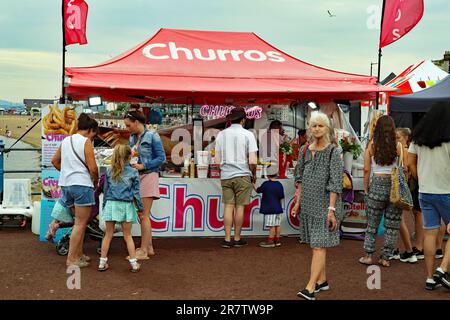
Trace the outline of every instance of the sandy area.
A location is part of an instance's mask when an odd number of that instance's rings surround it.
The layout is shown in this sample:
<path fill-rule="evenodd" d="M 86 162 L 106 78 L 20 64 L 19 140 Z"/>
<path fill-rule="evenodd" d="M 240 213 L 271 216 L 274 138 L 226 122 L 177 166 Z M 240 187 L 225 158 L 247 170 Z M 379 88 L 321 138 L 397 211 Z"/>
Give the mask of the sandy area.
<path fill-rule="evenodd" d="M 12 137 L 17 139 L 31 127 L 35 123 L 31 121 L 31 117 L 23 115 L 0 115 L 0 135 L 6 135 L 6 130 L 9 129 L 12 133 Z M 41 148 L 41 124 L 39 123 L 26 135 L 22 139 L 22 141 L 30 144 L 37 148 Z M 38 121 L 38 119 L 35 120 Z"/>

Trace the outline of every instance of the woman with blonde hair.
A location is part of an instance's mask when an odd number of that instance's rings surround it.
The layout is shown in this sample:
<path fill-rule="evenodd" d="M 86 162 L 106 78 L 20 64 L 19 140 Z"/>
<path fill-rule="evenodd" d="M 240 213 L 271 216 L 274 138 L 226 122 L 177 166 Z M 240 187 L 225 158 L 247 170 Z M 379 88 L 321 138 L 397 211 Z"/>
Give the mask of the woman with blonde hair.
<path fill-rule="evenodd" d="M 128 249 L 129 259 L 131 267 L 130 272 L 137 272 L 141 268 L 137 260 L 135 247 L 131 233 L 132 223 L 137 221 L 137 214 L 136 205 L 140 214 L 143 212 L 144 208 L 140 194 L 140 181 L 138 171 L 130 166 L 131 148 L 127 145 L 117 145 L 114 149 L 111 168 L 107 172 L 104 187 L 104 204 L 101 216 L 106 224 L 106 231 L 102 242 L 101 255 L 98 271 L 105 271 L 109 268 L 107 254 L 109 250 L 111 241 L 112 240 L 116 223 L 121 223 L 123 232 L 123 237 Z"/>
<path fill-rule="evenodd" d="M 343 165 L 341 157 L 341 148 L 335 145 L 333 132 L 329 118 L 324 113 L 316 111 L 310 116 L 309 125 L 313 143 L 302 147 L 296 170 L 298 174 L 295 181 L 298 183 L 299 193 L 295 206 L 291 212 L 292 216 L 300 215 L 300 231 L 301 237 L 305 242 L 310 244 L 312 251 L 311 271 L 309 281 L 306 288 L 297 293 L 298 296 L 308 300 L 315 300 L 315 293 L 322 291 L 329 290 L 326 274 L 326 249 L 340 244 L 339 226 L 343 216 L 343 209 L 341 197 L 342 189 Z"/>

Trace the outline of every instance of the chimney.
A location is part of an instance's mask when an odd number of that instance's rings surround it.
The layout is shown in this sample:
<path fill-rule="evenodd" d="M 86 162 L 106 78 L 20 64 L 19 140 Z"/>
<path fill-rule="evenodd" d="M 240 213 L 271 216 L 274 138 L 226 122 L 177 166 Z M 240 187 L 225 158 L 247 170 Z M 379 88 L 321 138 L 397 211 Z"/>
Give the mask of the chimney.
<path fill-rule="evenodd" d="M 445 51 L 444 56 L 444 61 L 450 61 L 450 51 Z"/>

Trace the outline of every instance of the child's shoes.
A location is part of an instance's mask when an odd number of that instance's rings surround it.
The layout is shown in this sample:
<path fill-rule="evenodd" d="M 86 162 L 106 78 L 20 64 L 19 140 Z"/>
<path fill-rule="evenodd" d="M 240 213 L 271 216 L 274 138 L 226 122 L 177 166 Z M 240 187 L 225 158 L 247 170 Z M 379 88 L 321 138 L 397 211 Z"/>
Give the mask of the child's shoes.
<path fill-rule="evenodd" d="M 140 264 L 138 263 L 136 258 L 132 259 L 129 259 L 129 260 L 131 267 L 130 271 L 134 273 L 136 273 L 140 271 Z"/>
<path fill-rule="evenodd" d="M 45 238 L 48 242 L 52 243 L 57 231 L 59 227 L 59 224 L 53 222 L 49 224 L 49 227 L 47 232 L 45 236 Z"/>
<path fill-rule="evenodd" d="M 101 272 L 105 271 L 109 269 L 109 266 L 107 262 L 108 258 L 102 258 L 101 256 L 100 260 L 99 265 L 97 270 Z"/>

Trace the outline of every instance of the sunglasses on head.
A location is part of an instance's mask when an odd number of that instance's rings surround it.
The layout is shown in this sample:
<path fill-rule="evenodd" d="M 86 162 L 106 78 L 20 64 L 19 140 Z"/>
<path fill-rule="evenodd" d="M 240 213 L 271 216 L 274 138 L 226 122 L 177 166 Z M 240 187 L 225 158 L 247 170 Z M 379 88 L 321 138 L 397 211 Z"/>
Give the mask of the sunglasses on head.
<path fill-rule="evenodd" d="M 133 119 L 137 121 L 136 117 L 129 113 L 127 113 L 124 117 L 124 119 L 129 118 Z"/>

